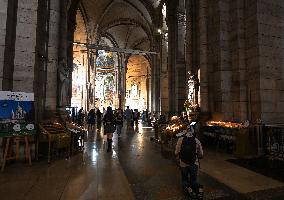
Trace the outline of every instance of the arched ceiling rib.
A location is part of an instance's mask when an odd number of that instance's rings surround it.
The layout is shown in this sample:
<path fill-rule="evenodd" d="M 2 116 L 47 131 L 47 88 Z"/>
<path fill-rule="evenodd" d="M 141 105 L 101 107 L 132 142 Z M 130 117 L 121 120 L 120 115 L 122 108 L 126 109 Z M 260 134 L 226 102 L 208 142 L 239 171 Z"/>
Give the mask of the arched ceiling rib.
<path fill-rule="evenodd" d="M 155 28 L 153 24 L 155 20 L 155 9 L 159 4 L 161 0 L 81 0 L 81 4 L 84 8 L 84 10 L 88 19 L 89 33 L 99 41 L 99 37 L 107 36 L 113 39 L 110 40 L 121 48 L 134 48 L 144 50 L 151 50 L 152 33 Z"/>

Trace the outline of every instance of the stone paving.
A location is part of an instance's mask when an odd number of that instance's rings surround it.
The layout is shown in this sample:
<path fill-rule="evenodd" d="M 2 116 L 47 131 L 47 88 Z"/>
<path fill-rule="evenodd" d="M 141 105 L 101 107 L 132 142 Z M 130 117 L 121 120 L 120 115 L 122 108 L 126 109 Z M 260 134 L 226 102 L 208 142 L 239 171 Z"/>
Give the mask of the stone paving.
<path fill-rule="evenodd" d="M 180 179 L 180 174 L 179 169 L 175 161 L 169 153 L 161 151 L 160 145 L 150 141 L 150 137 L 154 134 L 148 129 L 143 129 L 143 133 L 139 133 L 132 131 L 124 135 L 119 139 L 118 144 L 115 149 L 118 153 L 119 160 L 134 193 L 136 199 L 167 199 L 172 200 L 187 199 L 181 188 Z M 207 174 L 200 172 L 199 179 L 204 186 L 204 193 L 205 191 L 204 199 L 245 199 L 244 196 L 234 191 L 210 177 Z"/>
<path fill-rule="evenodd" d="M 133 199 L 142 200 L 182 200 L 189 199 L 184 194 L 181 188 L 180 179 L 180 174 L 178 166 L 170 153 L 162 151 L 160 146 L 149 139 L 153 134 L 152 129 L 142 129 L 141 126 L 137 132 L 132 131 L 124 132 L 119 140 L 115 134 L 113 144 L 114 150 L 110 153 L 106 153 L 106 146 L 102 137 L 97 137 L 95 132 L 89 133 L 84 152 L 76 155 L 68 159 L 59 159 L 55 160 L 49 165 L 45 159 L 33 163 L 31 167 L 20 161 L 8 164 L 4 172 L 0 174 L 0 200 L 47 199 L 58 199 L 107 200 L 129 200 Z M 250 190 L 253 191 L 244 193 L 232 189 L 230 181 L 221 179 L 227 176 L 217 177 L 215 173 L 218 166 L 213 166 L 210 159 L 214 160 L 211 152 L 205 150 L 206 157 L 201 161 L 201 170 L 199 174 L 199 182 L 204 185 L 204 200 L 211 200 L 280 200 L 284 199 L 284 186 L 272 187 L 268 184 L 266 188 L 259 182 L 257 188 L 265 188 L 261 190 Z M 258 176 L 241 168 L 230 163 L 230 170 L 236 170 L 244 174 L 248 172 L 248 179 L 253 179 Z M 220 160 L 226 156 L 217 154 Z M 245 184 L 249 184 L 252 182 L 244 183 L 240 182 L 239 185 Z M 234 174 L 231 175 L 233 181 Z M 251 188 L 255 188 L 249 185 L 247 186 Z"/>

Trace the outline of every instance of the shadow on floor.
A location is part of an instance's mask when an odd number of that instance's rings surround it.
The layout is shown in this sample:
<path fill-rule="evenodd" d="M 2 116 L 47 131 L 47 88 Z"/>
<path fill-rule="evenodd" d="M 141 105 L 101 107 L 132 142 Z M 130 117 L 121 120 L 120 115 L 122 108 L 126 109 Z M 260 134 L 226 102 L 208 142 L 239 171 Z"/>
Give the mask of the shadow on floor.
<path fill-rule="evenodd" d="M 228 161 L 235 164 L 253 171 L 255 172 L 271 178 L 275 179 L 279 181 L 284 182 L 284 161 L 278 160 L 273 160 L 269 159 L 266 157 L 258 157 L 260 158 L 244 159 L 230 159 L 226 161 Z"/>

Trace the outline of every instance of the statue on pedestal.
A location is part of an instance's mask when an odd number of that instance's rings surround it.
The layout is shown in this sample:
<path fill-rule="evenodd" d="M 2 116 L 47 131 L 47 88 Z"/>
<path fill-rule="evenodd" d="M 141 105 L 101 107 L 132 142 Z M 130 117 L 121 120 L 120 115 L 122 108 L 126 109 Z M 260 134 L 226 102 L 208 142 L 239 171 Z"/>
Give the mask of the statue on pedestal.
<path fill-rule="evenodd" d="M 69 86 L 71 81 L 70 78 L 70 72 L 66 63 L 64 59 L 59 62 L 58 71 L 58 92 L 58 96 L 59 100 L 58 102 L 60 107 L 64 107 L 68 104 L 70 96 L 69 93 Z"/>

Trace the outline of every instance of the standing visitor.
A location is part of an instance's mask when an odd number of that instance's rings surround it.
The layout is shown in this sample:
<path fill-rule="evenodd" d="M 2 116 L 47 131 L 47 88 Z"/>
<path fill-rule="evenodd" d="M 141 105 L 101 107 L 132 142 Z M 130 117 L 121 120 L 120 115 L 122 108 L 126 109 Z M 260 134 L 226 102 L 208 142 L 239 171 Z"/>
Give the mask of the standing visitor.
<path fill-rule="evenodd" d="M 118 135 L 119 138 L 121 135 L 121 133 L 123 125 L 123 112 L 121 108 L 118 108 L 115 114 L 116 124 L 116 131 Z"/>
<path fill-rule="evenodd" d="M 195 194 L 197 195 L 198 199 L 202 199 L 203 197 L 203 189 L 197 182 L 197 178 L 199 159 L 203 157 L 203 151 L 201 143 L 198 139 L 194 137 L 194 130 L 192 126 L 188 126 L 187 132 L 185 136 L 179 138 L 176 145 L 175 154 L 178 158 L 181 171 L 182 184 L 183 188 L 191 197 Z"/>
<path fill-rule="evenodd" d="M 102 119 L 102 114 L 99 108 L 98 108 L 96 113 L 97 123 L 97 130 L 99 133 L 101 129 Z"/>
<path fill-rule="evenodd" d="M 135 126 L 138 127 L 138 122 L 140 115 L 138 111 L 138 109 L 134 109 L 133 118 Z"/>
<path fill-rule="evenodd" d="M 93 129 L 95 122 L 95 116 L 96 114 L 94 109 L 91 109 L 89 113 L 88 114 L 87 118 L 89 119 L 87 120 L 88 126 L 88 131 L 93 130 Z"/>
<path fill-rule="evenodd" d="M 107 135 L 107 141 L 108 143 L 107 152 L 110 152 L 112 148 L 112 141 L 113 133 L 115 130 L 115 117 L 114 115 L 111 107 L 107 107 L 106 113 L 103 118 L 104 128 L 104 135 Z"/>
<path fill-rule="evenodd" d="M 81 126 L 83 126 L 83 119 L 84 121 L 83 117 L 84 119 L 83 107 L 79 110 L 78 115 L 78 124 Z"/>
<path fill-rule="evenodd" d="M 129 106 L 127 106 L 127 109 L 125 111 L 125 117 L 127 126 L 127 130 L 129 130 L 131 126 L 132 113 L 130 109 L 129 110 Z"/>

